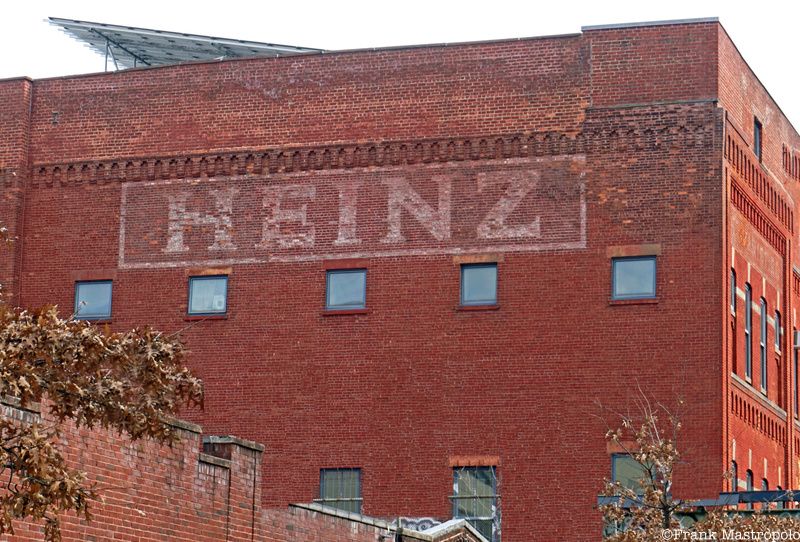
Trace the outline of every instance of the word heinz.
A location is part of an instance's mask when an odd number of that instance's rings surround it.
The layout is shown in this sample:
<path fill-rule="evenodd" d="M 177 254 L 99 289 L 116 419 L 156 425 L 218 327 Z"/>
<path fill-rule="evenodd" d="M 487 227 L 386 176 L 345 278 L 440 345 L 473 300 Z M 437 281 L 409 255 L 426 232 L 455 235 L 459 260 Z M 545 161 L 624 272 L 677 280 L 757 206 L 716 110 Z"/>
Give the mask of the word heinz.
<path fill-rule="evenodd" d="M 297 261 L 338 258 L 576 249 L 585 248 L 586 214 L 583 190 L 582 157 L 511 161 L 468 168 L 437 165 L 389 169 L 306 172 L 257 178 L 245 177 L 128 183 L 122 187 L 120 239 L 120 268 Z"/>

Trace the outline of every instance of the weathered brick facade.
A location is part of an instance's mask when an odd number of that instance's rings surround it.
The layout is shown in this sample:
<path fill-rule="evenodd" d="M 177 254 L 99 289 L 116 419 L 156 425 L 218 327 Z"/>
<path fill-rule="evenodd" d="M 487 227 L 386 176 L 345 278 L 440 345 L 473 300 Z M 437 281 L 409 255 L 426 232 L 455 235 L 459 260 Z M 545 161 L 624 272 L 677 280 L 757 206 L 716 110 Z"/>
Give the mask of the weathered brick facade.
<path fill-rule="evenodd" d="M 67 513 L 60 516 L 63 542 L 103 542 L 108 540 L 146 542 L 380 542 L 391 540 L 401 542 L 481 542 L 475 532 L 461 520 L 426 533 L 396 526 L 396 522 L 377 520 L 310 505 L 295 505 L 286 509 L 264 509 L 261 505 L 261 445 L 233 437 L 201 437 L 201 427 L 177 420 L 172 422 L 178 429 L 179 442 L 170 447 L 146 440 L 133 442 L 110 431 L 79 429 L 71 424 L 61 425 L 61 443 L 68 465 L 87 473 L 102 499 L 92 502 L 90 522 Z M 7 400 L 0 404 L 0 417 L 10 417 L 24 423 L 53 424 L 46 407 L 35 406 L 22 409 Z M 15 542 L 42 542 L 42 525 L 34 522 L 15 522 L 15 533 L 0 538 Z"/>
<path fill-rule="evenodd" d="M 611 465 L 596 399 L 613 410 L 634 407 L 637 381 L 645 393 L 671 405 L 684 396 L 685 458 L 675 481 L 682 497 L 709 497 L 729 487 L 722 475 L 735 459 L 742 481 L 747 468 L 774 486 L 797 488 L 799 442 L 790 402 L 794 395 L 791 333 L 797 300 L 792 161 L 800 152 L 800 139 L 715 20 L 588 29 L 577 35 L 469 44 L 345 52 L 193 64 L 54 79 L 0 81 L 0 216 L 19 237 L 17 257 L 0 268 L 18 303 L 27 307 L 53 301 L 71 311 L 76 280 L 113 279 L 113 328 L 146 324 L 181 333 L 191 350 L 191 365 L 207 384 L 206 410 L 185 415 L 213 433 L 231 433 L 266 444 L 261 501 L 270 508 L 319 497 L 320 468 L 360 467 L 364 514 L 450 517 L 454 466 L 497 466 L 504 542 L 530 541 L 530 521 L 541 528 L 532 539 L 593 539 L 601 525 L 593 504 Z M 612 257 L 655 255 L 657 297 L 631 301 L 611 300 Z M 472 262 L 498 262 L 498 303 L 471 311 L 459 306 L 459 265 Z M 325 311 L 325 270 L 367 268 L 367 302 L 364 310 Z M 229 275 L 226 315 L 212 318 L 187 317 L 187 278 L 208 273 Z M 763 295 L 769 308 L 767 394 L 760 392 L 760 319 L 756 308 L 752 320 L 753 376 L 744 374 L 744 286 L 749 280 L 755 305 Z M 729 276 L 734 265 L 740 293 L 735 317 L 729 307 Z M 754 118 L 762 125 L 763 159 L 754 155 Z M 776 308 L 785 324 L 779 354 L 774 347 Z"/>
<path fill-rule="evenodd" d="M 240 541 L 263 540 L 257 537 L 263 521 L 259 500 L 261 469 L 261 446 L 236 439 L 226 444 L 228 460 L 202 453 L 200 427 L 176 421 L 181 441 L 171 447 L 159 445 L 151 441 L 132 442 L 111 431 L 78 429 L 71 424 L 61 427 L 66 459 L 71 466 L 87 473 L 102 495 L 102 502 L 93 503 L 91 510 L 93 517 L 89 523 L 69 513 L 62 516 L 62 534 L 64 542 L 120 540 L 157 541 L 208 541 L 233 540 Z M 12 417 L 26 423 L 53 424 L 47 409 L 23 410 L 0 403 L 0 416 Z M 16 522 L 14 536 L 0 538 L 17 541 L 39 541 L 43 539 L 41 525 Z"/>

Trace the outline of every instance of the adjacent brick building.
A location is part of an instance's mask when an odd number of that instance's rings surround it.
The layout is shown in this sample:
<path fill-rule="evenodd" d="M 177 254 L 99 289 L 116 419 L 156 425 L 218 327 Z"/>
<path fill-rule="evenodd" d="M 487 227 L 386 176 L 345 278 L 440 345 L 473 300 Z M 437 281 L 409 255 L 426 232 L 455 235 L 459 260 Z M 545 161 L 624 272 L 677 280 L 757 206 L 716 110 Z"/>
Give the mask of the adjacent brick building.
<path fill-rule="evenodd" d="M 61 442 L 68 465 L 86 473 L 102 498 L 90 504 L 91 520 L 81 519 L 70 513 L 60 516 L 63 542 L 107 541 L 166 542 L 383 542 L 482 542 L 474 529 L 461 519 L 433 525 L 429 522 L 419 530 L 399 520 L 385 521 L 346 513 L 316 505 L 294 505 L 288 508 L 267 510 L 260 505 L 262 445 L 233 437 L 201 436 L 202 429 L 194 424 L 174 420 L 180 441 L 170 447 L 146 440 L 133 442 L 109 430 L 79 428 L 69 423 L 61 427 Z M 55 420 L 46 408 L 30 404 L 25 410 L 7 398 L 0 402 L 0 417 L 10 417 L 24 423 L 53 424 Z M 14 535 L 0 536 L 0 540 L 19 542 L 40 542 L 44 539 L 42 523 L 16 521 Z"/>
<path fill-rule="evenodd" d="M 484 529 L 507 541 L 595 538 L 602 524 L 592 505 L 617 451 L 608 447 L 597 401 L 610 409 L 634 408 L 638 388 L 669 405 L 683 397 L 685 463 L 677 473 L 676 491 L 686 497 L 708 497 L 731 487 L 723 475 L 735 462 L 740 485 L 798 488 L 800 433 L 796 418 L 796 365 L 792 338 L 800 285 L 793 203 L 800 177 L 800 138 L 715 19 L 584 28 L 582 34 L 479 43 L 310 54 L 283 58 L 236 60 L 40 80 L 16 79 L 0 81 L 0 217 L 19 238 L 15 256 L 0 262 L 1 279 L 23 307 L 55 302 L 71 312 L 79 286 L 113 294 L 94 314 L 119 329 L 147 323 L 181 333 L 192 351 L 191 364 L 207 386 L 206 411 L 185 413 L 212 433 L 235 434 L 265 444 L 261 501 L 267 508 L 318 499 L 373 516 L 452 517 L 455 502 Z M 540 526 L 532 539 L 525 525 Z"/>

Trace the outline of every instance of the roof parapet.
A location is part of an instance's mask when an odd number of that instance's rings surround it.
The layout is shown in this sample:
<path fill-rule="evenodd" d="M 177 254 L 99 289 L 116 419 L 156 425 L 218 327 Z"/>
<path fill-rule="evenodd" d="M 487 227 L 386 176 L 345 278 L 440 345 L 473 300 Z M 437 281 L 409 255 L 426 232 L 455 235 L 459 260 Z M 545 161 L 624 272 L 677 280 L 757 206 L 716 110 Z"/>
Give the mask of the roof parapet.
<path fill-rule="evenodd" d="M 694 24 L 715 23 L 719 23 L 719 17 L 710 17 L 706 18 L 698 18 L 682 19 L 638 22 L 595 25 L 581 26 L 581 32 L 604 30 L 634 28 L 660 26 Z"/>

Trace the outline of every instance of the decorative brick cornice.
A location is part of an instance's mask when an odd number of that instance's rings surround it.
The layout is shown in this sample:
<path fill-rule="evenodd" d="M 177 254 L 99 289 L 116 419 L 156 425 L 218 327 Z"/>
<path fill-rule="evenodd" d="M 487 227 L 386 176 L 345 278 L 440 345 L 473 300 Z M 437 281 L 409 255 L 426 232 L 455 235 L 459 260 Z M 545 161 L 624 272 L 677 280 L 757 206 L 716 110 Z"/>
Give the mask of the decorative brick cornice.
<path fill-rule="evenodd" d="M 732 178 L 731 187 L 731 201 L 733 204 L 761 235 L 782 257 L 786 257 L 786 238 L 779 228 L 774 225 L 770 220 L 747 195 L 743 188 L 738 183 L 735 178 Z"/>
<path fill-rule="evenodd" d="M 35 164 L 31 169 L 30 178 L 33 186 L 60 186 L 72 184 L 249 175 L 267 175 L 287 172 L 393 166 L 476 160 L 489 160 L 543 156 L 603 153 L 649 149 L 706 145 L 713 133 L 708 124 L 698 123 L 692 126 L 670 124 L 642 129 L 641 125 L 624 130 L 619 127 L 574 133 L 549 132 L 409 141 L 391 141 L 375 143 L 357 143 L 341 145 L 252 150 L 170 156 L 129 158 L 86 162 Z"/>
<path fill-rule="evenodd" d="M 763 398 L 736 374 L 731 374 L 730 403 L 732 412 L 757 431 L 782 445 L 787 444 L 786 418 L 787 414 L 776 405 Z"/>
<path fill-rule="evenodd" d="M 753 192 L 789 232 L 794 232 L 792 205 L 787 202 L 765 172 L 750 148 L 745 144 L 735 128 L 729 121 L 728 125 L 734 129 L 728 129 L 724 148 L 725 158 L 731 167 L 746 184 L 750 186 Z"/>

